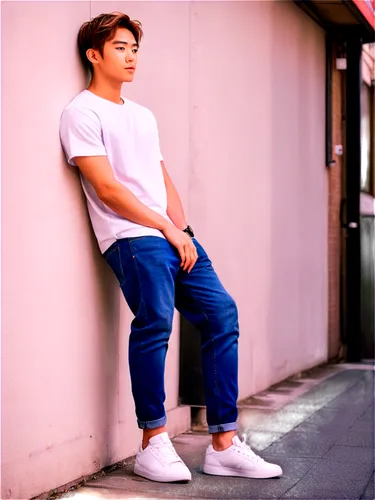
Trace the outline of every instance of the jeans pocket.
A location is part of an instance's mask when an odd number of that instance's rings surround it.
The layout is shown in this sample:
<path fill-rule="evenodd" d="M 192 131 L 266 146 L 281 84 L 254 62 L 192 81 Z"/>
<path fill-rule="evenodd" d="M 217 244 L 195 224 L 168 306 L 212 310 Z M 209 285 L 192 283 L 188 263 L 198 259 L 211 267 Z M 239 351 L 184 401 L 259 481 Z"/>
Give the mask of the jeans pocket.
<path fill-rule="evenodd" d="M 116 242 L 109 252 L 104 255 L 107 262 L 115 274 L 120 286 L 123 286 L 125 280 L 125 276 L 122 263 L 121 255 L 120 246 L 118 242 Z"/>

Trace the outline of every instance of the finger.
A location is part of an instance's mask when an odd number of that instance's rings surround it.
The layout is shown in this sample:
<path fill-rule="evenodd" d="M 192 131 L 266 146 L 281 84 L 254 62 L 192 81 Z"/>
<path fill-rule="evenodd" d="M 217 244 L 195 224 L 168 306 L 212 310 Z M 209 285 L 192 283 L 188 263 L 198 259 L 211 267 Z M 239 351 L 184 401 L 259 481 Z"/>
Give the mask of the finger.
<path fill-rule="evenodd" d="M 182 246 L 178 247 L 177 248 L 177 249 L 180 255 L 181 260 L 181 264 L 180 267 L 183 267 L 185 265 L 186 257 L 185 248 Z"/>
<path fill-rule="evenodd" d="M 191 250 L 189 246 L 184 246 L 186 258 L 185 260 L 185 264 L 183 268 L 185 272 L 189 267 L 192 259 Z"/>
<path fill-rule="evenodd" d="M 185 252 L 186 258 L 184 268 L 183 266 L 184 271 L 186 271 L 190 265 L 191 260 L 190 249 L 187 245 L 185 248 Z"/>
<path fill-rule="evenodd" d="M 195 264 L 195 263 L 197 259 L 197 254 L 195 245 L 191 242 L 190 243 L 190 253 L 191 259 L 189 267 L 187 271 L 189 274 L 190 272 Z"/>
<path fill-rule="evenodd" d="M 193 252 L 193 256 L 192 261 L 190 267 L 188 271 L 190 273 L 191 269 L 192 270 L 196 263 L 198 259 L 198 254 L 196 249 L 194 246 Z"/>

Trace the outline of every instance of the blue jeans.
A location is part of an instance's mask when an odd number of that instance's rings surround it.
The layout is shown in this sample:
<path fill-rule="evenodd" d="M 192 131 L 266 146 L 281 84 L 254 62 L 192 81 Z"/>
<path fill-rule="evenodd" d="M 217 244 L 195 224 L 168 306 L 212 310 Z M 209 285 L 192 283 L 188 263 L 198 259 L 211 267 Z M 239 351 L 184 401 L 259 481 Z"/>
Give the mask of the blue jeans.
<path fill-rule="evenodd" d="M 165 397 L 164 380 L 165 361 L 172 324 L 174 307 L 201 331 L 202 366 L 209 433 L 237 430 L 238 365 L 238 339 L 239 333 L 237 307 L 234 301 L 222 285 L 203 247 L 194 239 L 198 254 L 198 259 L 190 274 L 180 268 L 181 261 L 177 250 L 164 238 L 152 236 L 118 239 L 103 255 L 116 275 L 125 298 L 134 316 L 129 341 L 129 361 L 132 389 L 139 429 L 150 429 L 166 425 L 166 416 L 164 406 Z"/>

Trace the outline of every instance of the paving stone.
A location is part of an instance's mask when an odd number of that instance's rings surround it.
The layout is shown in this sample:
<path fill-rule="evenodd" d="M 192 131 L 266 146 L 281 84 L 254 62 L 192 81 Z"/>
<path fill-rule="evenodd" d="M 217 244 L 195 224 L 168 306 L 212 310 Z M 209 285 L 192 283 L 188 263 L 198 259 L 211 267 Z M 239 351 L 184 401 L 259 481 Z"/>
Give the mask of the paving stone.
<path fill-rule="evenodd" d="M 305 412 L 298 413 L 295 411 L 281 409 L 276 411 L 272 410 L 259 410 L 244 408 L 239 411 L 238 424 L 241 429 L 249 429 L 264 431 L 285 433 L 293 429 L 302 422 L 304 422 L 309 416 L 309 414 Z"/>
<path fill-rule="evenodd" d="M 314 459 L 292 459 L 285 457 L 273 457 L 275 463 L 280 464 L 283 469 L 284 475 L 278 478 L 258 480 L 253 479 L 212 476 L 203 474 L 200 465 L 192 470 L 193 481 L 189 484 L 169 484 L 157 483 L 138 477 L 133 474 L 131 465 L 91 482 L 87 483 L 86 489 L 96 488 L 91 494 L 96 493 L 103 499 L 103 493 L 107 491 L 108 498 L 113 497 L 121 498 L 121 491 L 124 495 L 129 492 L 133 492 L 133 497 L 142 498 L 145 493 L 152 498 L 179 499 L 189 498 L 200 499 L 224 499 L 228 500 L 245 499 L 254 499 L 258 500 L 269 499 L 276 499 L 298 482 L 315 463 Z M 185 456 L 181 453 L 183 459 L 188 462 Z"/>
<path fill-rule="evenodd" d="M 108 484 L 107 487 L 82 487 L 70 493 L 57 498 L 69 500 L 115 500 L 158 500 L 162 497 L 156 497 L 152 494 L 148 494 L 147 492 L 142 492 L 140 496 L 132 491 L 127 491 L 124 489 Z M 181 497 L 174 497 L 170 500 L 182 500 Z M 194 500 L 203 500 L 205 499 L 197 498 Z"/>
<path fill-rule="evenodd" d="M 375 477 L 373 473 L 364 492 L 361 497 L 361 500 L 368 499 L 374 500 L 375 497 L 374 492 L 374 487 Z"/>
<path fill-rule="evenodd" d="M 322 409 L 322 405 L 317 405 L 302 403 L 298 403 L 292 402 L 294 403 L 289 403 L 283 406 L 283 410 L 291 412 L 292 414 L 301 413 L 308 413 L 309 415 L 313 415 L 318 412 Z"/>
<path fill-rule="evenodd" d="M 338 462 L 345 462 L 349 463 L 352 462 L 361 463 L 370 466 L 370 471 L 374 471 L 374 451 L 368 448 L 356 447 L 345 446 L 339 445 L 335 445 L 330 449 L 324 457 L 325 460 L 334 460 Z"/>
<path fill-rule="evenodd" d="M 326 452 L 335 444 L 372 447 L 374 441 L 373 437 L 374 433 L 371 420 L 369 416 L 371 412 L 369 407 L 365 408 L 361 406 L 351 405 L 351 400 L 346 396 L 347 409 L 326 407 L 316 412 L 310 417 L 296 427 L 290 432 L 268 447 L 265 452 L 280 455 L 299 457 L 323 457 Z"/>
<path fill-rule="evenodd" d="M 367 421 L 371 421 L 373 424 L 375 419 L 374 410 L 374 406 L 372 405 L 361 415 L 360 420 Z"/>
<path fill-rule="evenodd" d="M 315 413 L 295 428 L 294 431 L 299 432 L 319 431 L 323 432 L 339 434 L 348 429 L 355 423 L 359 416 L 363 414 L 362 410 L 347 411 L 343 412 L 341 408 L 329 408 L 325 407 Z"/>
<path fill-rule="evenodd" d="M 358 500 L 368 484 L 368 479 L 373 470 L 373 450 L 366 448 L 359 448 L 339 446 L 334 446 L 326 455 L 324 459 L 318 460 L 317 462 L 298 483 L 280 498 L 298 499 L 321 500 L 325 499 Z"/>
<path fill-rule="evenodd" d="M 327 407 L 332 407 L 338 408 L 354 406 L 363 406 L 366 408 L 373 403 L 374 399 L 374 372 L 367 371 L 369 372 L 364 371 L 362 376 L 358 382 L 347 390 L 339 395 L 333 400 L 327 403 Z"/>
<path fill-rule="evenodd" d="M 196 500 L 216 499 L 237 500 L 260 500 L 286 498 L 303 500 L 363 500 L 374 499 L 373 482 L 369 480 L 374 468 L 374 449 L 367 444 L 373 442 L 374 405 L 374 372 L 355 369 L 342 369 L 307 392 L 291 401 L 282 408 L 274 410 L 244 409 L 239 412 L 240 431 L 248 431 L 248 442 L 267 460 L 281 465 L 285 474 L 280 478 L 260 480 L 203 475 L 201 467 L 206 447 L 210 441 L 210 435 L 187 433 L 173 440 L 177 451 L 192 471 L 193 481 L 189 484 L 177 484 L 155 483 L 134 475 L 132 460 L 127 466 L 90 482 L 75 493 L 74 498 L 85 500 L 92 498 L 132 500 L 136 498 L 182 500 L 192 498 Z"/>
<path fill-rule="evenodd" d="M 284 434 L 280 433 L 265 431 L 256 430 L 250 429 L 248 431 L 249 437 L 247 438 L 247 442 L 255 452 L 261 452 L 267 448 L 273 443 L 281 438 Z"/>
<path fill-rule="evenodd" d="M 357 420 L 355 424 L 349 429 L 345 433 L 337 442 L 336 445 L 341 445 L 359 447 L 365 447 L 374 448 L 374 426 L 373 422 L 369 421 L 361 420 Z"/>
<path fill-rule="evenodd" d="M 338 438 L 338 435 L 328 435 L 316 430 L 311 430 L 310 432 L 292 431 L 267 448 L 264 452 L 265 453 L 277 456 L 281 455 L 289 457 L 300 457 L 319 458 L 323 457 L 330 448 L 334 445 Z"/>
<path fill-rule="evenodd" d="M 325 406 L 331 403 L 343 394 L 360 383 L 368 374 L 368 372 L 363 370 L 345 370 L 335 375 L 316 386 L 304 394 L 296 398 L 294 402 L 298 404 Z"/>

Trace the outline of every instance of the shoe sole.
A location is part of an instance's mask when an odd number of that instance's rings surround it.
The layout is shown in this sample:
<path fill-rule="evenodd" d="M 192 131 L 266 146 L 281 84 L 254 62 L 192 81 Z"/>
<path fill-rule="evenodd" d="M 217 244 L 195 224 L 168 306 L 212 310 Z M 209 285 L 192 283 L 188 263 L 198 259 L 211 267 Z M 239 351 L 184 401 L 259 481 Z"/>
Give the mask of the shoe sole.
<path fill-rule="evenodd" d="M 137 465 L 135 465 L 134 469 L 134 473 L 139 476 L 143 477 L 152 481 L 165 483 L 166 482 L 171 483 L 173 482 L 186 483 L 191 481 L 191 475 L 190 478 L 179 478 L 163 477 L 155 475 L 149 472 L 148 470 L 141 467 Z"/>
<path fill-rule="evenodd" d="M 282 476 L 282 472 L 278 474 L 272 474 L 260 471 L 258 472 L 241 471 L 237 469 L 234 469 L 226 467 L 221 467 L 206 465 L 203 466 L 203 471 L 205 474 L 223 476 L 245 477 L 249 478 L 260 479 L 264 479 L 278 477 Z"/>

